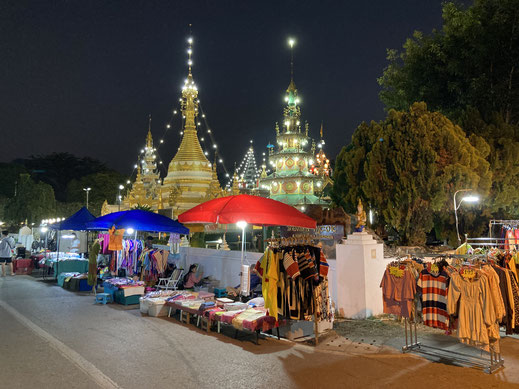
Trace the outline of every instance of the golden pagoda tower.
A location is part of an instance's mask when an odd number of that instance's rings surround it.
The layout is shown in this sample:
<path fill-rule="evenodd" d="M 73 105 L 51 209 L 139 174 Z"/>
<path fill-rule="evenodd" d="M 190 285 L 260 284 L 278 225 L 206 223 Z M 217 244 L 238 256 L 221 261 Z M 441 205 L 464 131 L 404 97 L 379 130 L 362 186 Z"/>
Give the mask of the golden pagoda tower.
<path fill-rule="evenodd" d="M 122 209 L 130 209 L 136 206 L 141 206 L 145 205 L 155 210 L 161 208 L 159 199 L 160 193 L 160 175 L 158 171 L 155 150 L 151 130 L 151 116 L 150 114 L 148 132 L 146 138 L 146 145 L 141 151 L 141 155 L 139 163 L 137 167 L 137 172 L 136 179 L 131 188 L 128 194 L 122 201 Z"/>
<path fill-rule="evenodd" d="M 198 91 L 192 76 L 192 38 L 188 38 L 188 76 L 182 89 L 182 97 L 181 108 L 184 119 L 183 138 L 176 154 L 169 164 L 168 173 L 164 180 L 162 189 L 164 201 L 173 209 L 174 217 L 178 217 L 179 214 L 205 201 L 208 193 L 212 189 L 213 175 L 212 165 L 205 156 L 197 136 L 196 119 L 198 112 Z"/>

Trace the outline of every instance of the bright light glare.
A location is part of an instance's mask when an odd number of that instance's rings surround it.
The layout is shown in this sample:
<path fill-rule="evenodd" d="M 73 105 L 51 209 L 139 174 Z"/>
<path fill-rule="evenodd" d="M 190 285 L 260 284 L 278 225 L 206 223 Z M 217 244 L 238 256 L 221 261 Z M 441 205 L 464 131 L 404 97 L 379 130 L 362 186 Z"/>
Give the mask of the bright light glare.
<path fill-rule="evenodd" d="M 130 228 L 127 229 L 126 232 L 131 235 L 132 234 L 135 232 L 134 229 L 130 227 Z"/>
<path fill-rule="evenodd" d="M 248 223 L 245 221 L 239 221 L 235 224 L 241 229 L 245 229 L 247 227 Z"/>
<path fill-rule="evenodd" d="M 292 49 L 295 43 L 295 40 L 293 38 L 289 38 L 288 41 L 289 46 L 290 46 Z"/>
<path fill-rule="evenodd" d="M 464 196 L 462 200 L 469 203 L 474 203 L 479 201 L 479 196 Z"/>
<path fill-rule="evenodd" d="M 48 231 L 48 228 L 46 227 L 41 227 L 40 230 L 43 234 L 44 233 Z"/>

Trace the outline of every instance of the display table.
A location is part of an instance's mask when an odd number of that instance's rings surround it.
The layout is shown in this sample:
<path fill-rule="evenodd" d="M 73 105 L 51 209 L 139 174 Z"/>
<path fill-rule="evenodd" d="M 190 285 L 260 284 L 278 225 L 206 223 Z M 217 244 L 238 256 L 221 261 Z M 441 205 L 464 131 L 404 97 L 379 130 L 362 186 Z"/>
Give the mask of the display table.
<path fill-rule="evenodd" d="M 32 259 L 17 259 L 13 260 L 13 272 L 14 272 L 19 275 L 28 275 L 32 274 L 32 271 L 34 267 Z"/>
<path fill-rule="evenodd" d="M 69 260 L 61 260 L 57 262 L 51 259 L 47 259 L 45 262 L 45 266 L 54 270 L 55 274 L 59 275 L 59 274 L 64 272 L 67 273 L 77 272 L 78 273 L 88 273 L 88 260 L 82 260 L 78 259 L 78 260 L 73 259 Z"/>
<path fill-rule="evenodd" d="M 213 324 L 216 324 L 218 333 L 221 333 L 221 324 L 231 325 L 236 329 L 235 336 L 236 339 L 239 331 L 256 333 L 256 342 L 258 345 L 259 333 L 271 331 L 276 328 L 278 339 L 280 338 L 279 329 L 279 325 L 287 325 L 285 320 L 276 321 L 273 317 L 269 316 L 264 308 L 250 308 L 243 310 L 227 311 L 216 306 L 205 309 L 200 309 L 188 306 L 182 304 L 183 300 L 177 301 L 166 301 L 166 305 L 169 309 L 168 318 L 174 309 L 180 311 L 180 321 L 186 324 L 190 324 L 192 315 L 197 317 L 197 326 L 202 325 L 202 328 L 208 332 Z"/>
<path fill-rule="evenodd" d="M 112 295 L 112 301 L 121 304 L 126 305 L 130 305 L 139 304 L 141 295 L 144 295 L 145 289 L 144 283 L 141 281 L 134 281 L 128 278 L 113 278 L 105 280 L 103 284 L 104 292 Z"/>

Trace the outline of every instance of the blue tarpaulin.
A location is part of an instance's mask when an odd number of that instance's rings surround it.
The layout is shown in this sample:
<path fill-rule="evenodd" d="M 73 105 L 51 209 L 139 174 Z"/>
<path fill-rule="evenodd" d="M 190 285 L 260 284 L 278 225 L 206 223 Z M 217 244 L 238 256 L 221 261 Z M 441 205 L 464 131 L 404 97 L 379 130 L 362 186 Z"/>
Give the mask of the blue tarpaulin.
<path fill-rule="evenodd" d="M 152 212 L 140 210 L 131 210 L 107 214 L 92 221 L 86 224 L 89 230 L 106 230 L 114 226 L 118 229 L 125 229 L 132 228 L 137 231 L 160 232 L 165 232 L 189 235 L 189 229 L 177 221 L 162 215 Z"/>
<path fill-rule="evenodd" d="M 82 207 L 81 209 L 74 214 L 68 218 L 60 222 L 48 226 L 53 229 L 62 230 L 74 230 L 76 231 L 87 230 L 87 223 L 95 220 L 95 216 L 90 213 L 86 207 Z"/>

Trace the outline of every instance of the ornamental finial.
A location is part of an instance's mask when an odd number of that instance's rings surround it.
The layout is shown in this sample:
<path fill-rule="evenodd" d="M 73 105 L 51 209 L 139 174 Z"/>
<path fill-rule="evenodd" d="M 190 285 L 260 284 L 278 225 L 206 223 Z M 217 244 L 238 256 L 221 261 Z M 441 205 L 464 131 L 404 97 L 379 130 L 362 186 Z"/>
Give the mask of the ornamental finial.
<path fill-rule="evenodd" d="M 151 127 L 152 117 L 150 113 L 149 115 L 149 125 L 147 137 L 146 142 L 146 147 L 149 148 L 153 148 L 153 143 L 151 131 Z"/>

